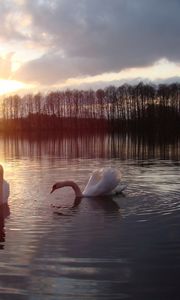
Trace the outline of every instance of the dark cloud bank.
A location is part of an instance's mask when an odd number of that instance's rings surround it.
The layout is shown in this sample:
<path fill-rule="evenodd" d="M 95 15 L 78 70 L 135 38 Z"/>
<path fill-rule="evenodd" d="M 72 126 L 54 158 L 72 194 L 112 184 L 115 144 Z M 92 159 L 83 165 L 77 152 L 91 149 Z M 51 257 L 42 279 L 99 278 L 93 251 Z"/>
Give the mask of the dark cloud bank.
<path fill-rule="evenodd" d="M 49 47 L 47 53 L 38 59 L 29 62 L 21 67 L 15 76 L 21 80 L 32 81 L 36 81 L 42 84 L 54 84 L 72 77 L 101 74 L 105 72 L 118 72 L 125 68 L 147 66 L 162 58 L 166 58 L 171 61 L 180 62 L 180 40 L 179 36 L 180 26 L 180 20 L 179 16 L 180 8 L 180 0 L 126 0 L 85 0 L 37 1 L 28 1 L 22 9 L 32 15 L 33 25 L 33 32 L 32 39 L 41 41 L 42 33 L 46 32 L 47 40 Z"/>

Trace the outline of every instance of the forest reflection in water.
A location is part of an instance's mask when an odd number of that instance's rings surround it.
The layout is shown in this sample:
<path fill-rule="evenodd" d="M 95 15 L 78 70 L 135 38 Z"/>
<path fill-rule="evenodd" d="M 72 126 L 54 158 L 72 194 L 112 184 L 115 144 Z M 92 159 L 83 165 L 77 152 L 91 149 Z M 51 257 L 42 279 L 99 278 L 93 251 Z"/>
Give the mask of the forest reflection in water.
<path fill-rule="evenodd" d="M 22 136 L 8 136 L 0 138 L 0 152 L 3 153 L 4 158 L 8 157 L 12 157 L 17 159 L 23 156 L 34 157 L 41 159 L 45 156 L 53 157 L 57 157 L 69 159 L 78 158 L 120 158 L 121 160 L 134 159 L 140 160 L 153 159 L 174 160 L 176 161 L 180 159 L 180 138 L 176 137 L 168 139 L 151 138 L 147 136 L 130 135 L 126 134 L 120 135 L 115 134 L 87 135 L 68 136 L 59 134 L 60 135 L 47 134 L 49 135 L 38 136 L 34 135 Z"/>

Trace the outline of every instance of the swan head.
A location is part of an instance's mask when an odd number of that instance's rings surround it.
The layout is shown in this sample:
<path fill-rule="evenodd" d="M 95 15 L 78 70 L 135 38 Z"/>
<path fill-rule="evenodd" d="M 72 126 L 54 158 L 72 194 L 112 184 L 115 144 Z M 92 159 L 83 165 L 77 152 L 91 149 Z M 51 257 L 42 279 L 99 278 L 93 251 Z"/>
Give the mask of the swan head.
<path fill-rule="evenodd" d="M 52 187 L 50 194 L 51 193 L 52 193 L 57 189 L 61 187 L 59 184 L 55 183 Z"/>
<path fill-rule="evenodd" d="M 69 181 L 59 181 L 61 182 L 57 182 L 53 185 L 50 193 L 52 193 L 57 189 L 62 188 L 68 185 L 69 185 Z"/>
<path fill-rule="evenodd" d="M 82 193 L 78 185 L 74 182 L 70 180 L 68 180 L 64 181 L 56 182 L 52 187 L 52 189 L 50 193 L 52 193 L 57 189 L 64 187 L 72 187 L 75 193 L 76 197 L 82 197 Z"/>

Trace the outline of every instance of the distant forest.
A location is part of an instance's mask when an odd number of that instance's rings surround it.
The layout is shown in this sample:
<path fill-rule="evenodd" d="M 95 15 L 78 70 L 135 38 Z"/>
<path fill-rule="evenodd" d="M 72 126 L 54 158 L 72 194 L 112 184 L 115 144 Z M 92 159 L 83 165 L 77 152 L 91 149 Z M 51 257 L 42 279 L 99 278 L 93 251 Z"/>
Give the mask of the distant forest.
<path fill-rule="evenodd" d="M 168 84 L 161 84 L 157 86 L 141 83 L 134 86 L 125 84 L 119 87 L 111 86 L 104 89 L 92 90 L 82 91 L 84 90 L 77 90 L 55 91 L 44 94 L 39 93 L 35 94 L 28 94 L 23 96 L 17 95 L 8 96 L 2 99 L 1 105 L 0 132 L 20 132 L 24 131 L 37 132 L 57 131 L 62 134 L 84 132 L 86 133 L 106 131 L 115 132 L 147 132 L 152 134 L 159 133 L 180 133 L 180 83 Z"/>

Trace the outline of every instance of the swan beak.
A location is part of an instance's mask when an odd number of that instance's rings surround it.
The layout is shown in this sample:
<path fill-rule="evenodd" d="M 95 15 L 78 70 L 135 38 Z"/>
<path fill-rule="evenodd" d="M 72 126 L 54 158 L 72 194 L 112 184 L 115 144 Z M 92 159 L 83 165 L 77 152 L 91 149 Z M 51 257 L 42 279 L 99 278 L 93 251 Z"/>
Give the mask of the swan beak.
<path fill-rule="evenodd" d="M 53 193 L 55 189 L 53 187 L 52 190 L 51 189 L 50 194 L 52 194 Z"/>

